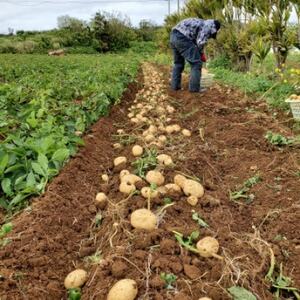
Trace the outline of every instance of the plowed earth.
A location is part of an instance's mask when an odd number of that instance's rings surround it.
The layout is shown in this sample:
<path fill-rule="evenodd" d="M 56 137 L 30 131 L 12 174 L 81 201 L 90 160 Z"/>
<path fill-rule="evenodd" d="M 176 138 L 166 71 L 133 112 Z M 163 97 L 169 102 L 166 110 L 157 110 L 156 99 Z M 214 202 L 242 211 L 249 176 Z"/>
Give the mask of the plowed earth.
<path fill-rule="evenodd" d="M 136 280 L 138 287 L 138 299 L 196 299 L 207 296 L 213 299 L 231 299 L 226 289 L 234 285 L 243 286 L 253 292 L 258 299 L 273 299 L 269 284 L 264 278 L 270 266 L 270 246 L 275 254 L 277 264 L 282 263 L 284 274 L 294 279 L 294 286 L 300 286 L 300 248 L 299 223 L 300 191 L 299 178 L 296 174 L 300 167 L 300 150 L 295 147 L 279 148 L 268 143 L 264 137 L 268 130 L 292 136 L 291 130 L 282 121 L 274 119 L 264 104 L 247 98 L 235 91 L 216 85 L 201 95 L 187 93 L 187 82 L 183 83 L 185 91 L 171 92 L 168 88 L 169 69 L 163 67 L 144 65 L 145 79 L 142 74 L 139 79 L 140 84 L 131 85 L 125 93 L 120 105 L 113 107 L 109 116 L 101 119 L 85 136 L 85 145 L 48 187 L 44 196 L 34 200 L 31 206 L 13 220 L 14 228 L 9 237 L 12 242 L 0 250 L 0 300 L 17 299 L 67 299 L 67 294 L 64 285 L 64 277 L 75 268 L 85 268 L 88 272 L 88 280 L 82 290 L 82 299 L 105 299 L 110 288 L 118 279 L 129 278 Z M 142 128 L 130 122 L 127 115 L 138 90 L 145 89 L 138 94 L 137 100 L 152 87 L 152 93 L 159 81 L 159 90 L 157 94 L 176 109 L 175 113 L 169 115 L 172 124 L 177 124 L 192 131 L 192 137 L 186 138 L 180 132 L 168 135 L 168 141 L 159 152 L 171 155 L 176 166 L 162 169 L 167 182 L 172 182 L 174 176 L 179 172 L 199 178 L 205 189 L 205 195 L 195 207 L 188 205 L 185 196 L 169 195 L 175 203 L 162 211 L 163 197 L 152 200 L 151 211 L 160 213 L 159 229 L 149 232 L 136 230 L 131 227 L 129 220 L 131 212 L 136 209 L 146 207 L 147 203 L 139 194 L 128 198 L 118 191 L 119 175 L 113 168 L 113 158 L 124 154 L 130 163 L 135 160 L 131 153 L 132 144 L 119 149 L 113 149 L 117 129 L 123 129 L 132 136 L 141 136 Z M 174 237 L 173 229 L 186 235 L 198 229 L 201 237 L 209 235 L 217 238 L 220 244 L 219 255 L 223 256 L 223 260 L 201 257 L 179 246 Z M 235 201 L 230 200 L 229 193 L 238 189 L 248 179 L 258 174 L 263 179 L 250 190 L 253 202 L 247 203 L 242 199 Z M 95 195 L 102 190 L 106 192 L 110 200 L 108 206 L 101 211 L 94 204 Z M 160 276 L 161 272 L 172 273 L 178 276 L 173 289 L 167 289 Z M 209 225 L 208 229 L 200 227 L 192 218 L 193 208 Z M 110 178 L 108 186 L 102 184 L 100 178 L 106 172 Z M 101 253 L 101 258 L 90 260 L 95 253 Z M 129 162 L 127 169 L 134 171 Z M 99 222 L 99 212 L 103 218 Z"/>

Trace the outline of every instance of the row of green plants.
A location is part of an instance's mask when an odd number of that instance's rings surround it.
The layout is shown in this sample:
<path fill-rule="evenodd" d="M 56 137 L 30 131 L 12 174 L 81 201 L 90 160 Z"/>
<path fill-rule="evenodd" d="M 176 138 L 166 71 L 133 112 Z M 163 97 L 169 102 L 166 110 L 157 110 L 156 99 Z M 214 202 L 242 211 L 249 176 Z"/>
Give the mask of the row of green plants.
<path fill-rule="evenodd" d="M 70 157 L 76 153 L 78 146 L 83 145 L 82 135 L 99 117 L 107 114 L 111 105 L 117 102 L 129 82 L 133 81 L 137 73 L 142 55 L 132 51 L 123 54 L 89 55 L 72 55 L 64 57 L 50 57 L 39 55 L 13 55 L 5 54 L 0 57 L 0 196 L 0 206 L 8 211 L 12 211 L 25 205 L 27 200 L 31 196 L 43 193 L 47 184 L 59 171 Z M 147 52 L 148 48 L 144 46 L 142 53 Z"/>
<path fill-rule="evenodd" d="M 130 43 L 134 41 L 150 41 L 154 40 L 155 34 L 157 27 L 153 22 L 146 20 L 141 20 L 138 27 L 133 27 L 129 19 L 117 13 L 98 12 L 92 17 L 90 21 L 81 20 L 67 15 L 58 17 L 57 22 L 57 28 L 51 30 L 39 32 L 37 31 L 28 31 L 20 30 L 15 32 L 11 27 L 10 34 L 0 36 L 0 53 L 24 53 L 28 54 L 37 53 L 46 53 L 50 50 L 55 50 L 63 48 L 67 52 L 71 54 L 93 54 L 101 52 L 116 51 L 122 50 L 130 47 Z"/>

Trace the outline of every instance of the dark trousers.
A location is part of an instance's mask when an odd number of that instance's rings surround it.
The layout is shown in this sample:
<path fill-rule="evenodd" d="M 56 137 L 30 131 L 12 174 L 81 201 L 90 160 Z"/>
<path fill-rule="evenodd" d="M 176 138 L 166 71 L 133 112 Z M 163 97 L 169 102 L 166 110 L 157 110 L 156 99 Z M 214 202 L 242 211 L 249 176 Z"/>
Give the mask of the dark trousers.
<path fill-rule="evenodd" d="M 189 92 L 199 92 L 200 90 L 201 71 L 202 65 L 200 50 L 194 42 L 190 40 L 177 30 L 173 30 L 171 33 L 170 41 L 174 56 L 174 63 L 172 75 L 171 86 L 173 90 L 181 89 L 182 72 L 183 72 L 185 64 L 185 60 L 190 64 L 191 68 L 189 87 Z"/>

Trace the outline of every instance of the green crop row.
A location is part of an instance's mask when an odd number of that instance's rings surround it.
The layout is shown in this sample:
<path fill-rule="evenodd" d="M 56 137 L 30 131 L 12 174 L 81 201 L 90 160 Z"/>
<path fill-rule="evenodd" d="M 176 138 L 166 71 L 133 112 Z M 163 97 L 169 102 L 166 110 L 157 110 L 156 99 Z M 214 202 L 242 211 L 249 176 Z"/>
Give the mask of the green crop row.
<path fill-rule="evenodd" d="M 64 57 L 50 57 L 39 55 L 0 55 L 0 62 L 0 202 L 0 206 L 9 211 L 17 209 L 25 205 L 29 196 L 42 194 L 49 180 L 55 176 L 70 157 L 75 154 L 79 145 L 83 145 L 83 140 L 79 137 L 90 125 L 97 121 L 99 117 L 107 114 L 110 106 L 118 100 L 128 83 L 134 80 L 138 70 L 141 56 L 131 52 L 123 54 L 93 55 L 72 55 Z"/>

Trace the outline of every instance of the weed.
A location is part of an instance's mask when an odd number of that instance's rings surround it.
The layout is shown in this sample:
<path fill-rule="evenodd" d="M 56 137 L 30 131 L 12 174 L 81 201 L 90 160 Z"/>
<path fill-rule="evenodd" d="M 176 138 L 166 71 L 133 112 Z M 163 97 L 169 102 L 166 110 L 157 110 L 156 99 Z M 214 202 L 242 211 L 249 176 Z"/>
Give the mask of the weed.
<path fill-rule="evenodd" d="M 121 145 L 126 146 L 134 144 L 136 142 L 137 138 L 136 136 L 128 134 L 119 134 L 117 135 L 113 135 L 113 139 L 121 144 Z"/>
<path fill-rule="evenodd" d="M 103 217 L 101 213 L 98 213 L 96 216 L 94 221 L 95 227 L 99 227 L 102 223 L 103 219 Z"/>
<path fill-rule="evenodd" d="M 200 216 L 198 213 L 193 210 L 192 211 L 192 219 L 197 222 L 199 226 L 206 228 L 210 227 L 209 226 Z"/>
<path fill-rule="evenodd" d="M 250 178 L 245 181 L 240 189 L 236 191 L 232 192 L 230 192 L 230 200 L 240 203 L 237 201 L 240 199 L 245 199 L 245 202 L 248 204 L 252 202 L 255 198 L 255 195 L 253 194 L 248 194 L 251 188 L 257 184 L 262 181 L 262 178 L 258 175 L 256 175 Z"/>
<path fill-rule="evenodd" d="M 265 278 L 267 280 L 271 283 L 272 289 L 274 292 L 275 299 L 281 299 L 281 295 L 283 292 L 291 294 L 293 294 L 297 300 L 299 300 L 300 298 L 300 292 L 297 288 L 293 287 L 292 286 L 292 282 L 291 278 L 288 277 L 283 275 L 283 269 L 282 262 L 279 267 L 278 269 L 273 251 L 270 248 L 270 267 L 267 274 Z"/>
<path fill-rule="evenodd" d="M 96 251 L 96 253 L 90 256 L 85 257 L 84 260 L 84 261 L 90 265 L 97 265 L 101 263 L 99 262 L 101 262 L 103 258 L 101 254 L 101 251 Z"/>
<path fill-rule="evenodd" d="M 265 138 L 273 145 L 280 146 L 285 146 L 290 145 L 294 143 L 294 140 L 290 138 L 288 138 L 280 134 L 276 134 L 271 132 L 268 132 L 265 136 Z"/>
<path fill-rule="evenodd" d="M 68 300 L 80 300 L 81 298 L 81 292 L 80 288 L 71 288 L 73 289 L 69 289 L 68 292 Z"/>
<path fill-rule="evenodd" d="M 3 225 L 2 226 L 0 230 L 0 247 L 4 247 L 11 242 L 11 239 L 7 238 L 5 238 L 6 235 L 12 231 L 13 227 L 12 223 L 7 223 Z"/>
<path fill-rule="evenodd" d="M 160 275 L 160 277 L 165 283 L 165 288 L 168 289 L 174 289 L 173 283 L 174 284 L 176 282 L 177 276 L 171 273 L 166 273 L 162 272 Z"/>
<path fill-rule="evenodd" d="M 171 198 L 167 197 L 166 196 L 163 200 L 164 205 L 172 204 L 173 202 L 173 200 Z"/>
<path fill-rule="evenodd" d="M 180 232 L 173 231 L 173 232 L 175 235 L 175 237 L 179 244 L 188 250 L 195 253 L 199 253 L 196 247 L 194 242 L 199 238 L 200 233 L 197 231 L 193 231 L 189 236 L 185 238 L 183 234 L 179 233 Z"/>
<path fill-rule="evenodd" d="M 148 149 L 150 150 L 146 150 L 143 156 L 134 161 L 132 164 L 134 168 L 134 173 L 139 176 L 143 178 L 145 178 L 146 172 L 150 170 L 155 168 L 157 165 L 157 153 L 156 149 Z"/>

